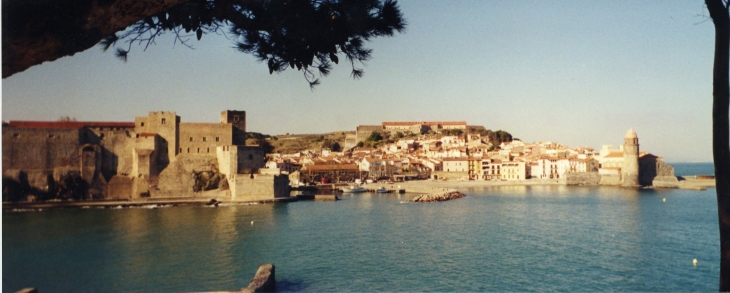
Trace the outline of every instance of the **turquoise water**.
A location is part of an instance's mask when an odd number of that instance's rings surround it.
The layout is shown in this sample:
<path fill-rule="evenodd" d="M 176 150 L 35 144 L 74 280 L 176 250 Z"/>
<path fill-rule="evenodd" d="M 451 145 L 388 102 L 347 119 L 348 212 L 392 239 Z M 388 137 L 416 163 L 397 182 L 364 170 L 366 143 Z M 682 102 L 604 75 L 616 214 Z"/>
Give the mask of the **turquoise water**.
<path fill-rule="evenodd" d="M 3 291 L 10 292 L 29 286 L 38 287 L 43 292 L 63 292 L 184 291 L 238 289 L 247 285 L 260 263 L 273 262 L 277 267 L 278 287 L 283 290 L 302 291 L 709 291 L 717 289 L 719 247 L 714 189 L 703 191 L 668 190 L 664 191 L 631 191 L 619 188 L 539 187 L 489 188 L 465 191 L 467 198 L 447 202 L 426 204 L 400 203 L 406 196 L 370 194 L 347 195 L 339 202 L 308 202 L 211 208 L 183 207 L 157 209 L 87 210 L 63 210 L 36 212 L 3 213 Z M 691 265 L 694 258 L 699 260 L 698 266 Z"/>
<path fill-rule="evenodd" d="M 706 163 L 670 163 L 670 165 L 674 166 L 675 170 L 675 176 L 701 175 L 714 175 L 714 165 L 711 161 Z"/>
<path fill-rule="evenodd" d="M 2 292 L 13 292 L 24 287 L 36 287 L 42 292 L 161 292 L 235 290 L 246 286 L 261 263 L 275 263 L 279 291 L 712 291 L 717 291 L 719 271 L 719 244 L 715 190 L 698 191 L 676 190 L 637 190 L 603 187 L 534 186 L 530 187 L 499 187 L 464 190 L 466 198 L 440 203 L 401 203 L 408 195 L 372 194 L 345 195 L 339 202 L 304 202 L 211 208 L 194 206 L 154 209 L 84 209 L 2 213 Z"/>

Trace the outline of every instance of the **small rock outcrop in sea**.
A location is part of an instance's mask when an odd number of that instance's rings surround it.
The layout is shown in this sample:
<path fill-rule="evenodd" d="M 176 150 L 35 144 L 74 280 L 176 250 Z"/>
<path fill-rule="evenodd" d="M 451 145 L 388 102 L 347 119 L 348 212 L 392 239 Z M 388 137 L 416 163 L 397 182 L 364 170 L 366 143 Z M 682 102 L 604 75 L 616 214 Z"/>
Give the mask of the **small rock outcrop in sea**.
<path fill-rule="evenodd" d="M 466 196 L 464 194 L 458 191 L 447 191 L 445 192 L 432 194 L 420 195 L 416 197 L 411 201 L 415 202 L 433 202 L 444 201 L 461 198 Z"/>
<path fill-rule="evenodd" d="M 275 283 L 275 268 L 273 264 L 262 264 L 258 269 L 254 278 L 247 288 L 241 288 L 240 292 L 250 293 L 263 292 L 276 292 Z"/>

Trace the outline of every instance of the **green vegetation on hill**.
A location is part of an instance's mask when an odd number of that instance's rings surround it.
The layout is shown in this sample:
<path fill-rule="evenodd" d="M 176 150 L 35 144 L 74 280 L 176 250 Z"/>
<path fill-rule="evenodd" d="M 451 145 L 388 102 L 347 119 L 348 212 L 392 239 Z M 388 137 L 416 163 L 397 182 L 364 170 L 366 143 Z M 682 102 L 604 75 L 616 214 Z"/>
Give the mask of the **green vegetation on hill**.
<path fill-rule="evenodd" d="M 333 151 L 344 151 L 345 135 L 355 133 L 351 131 L 338 131 L 321 134 L 291 134 L 273 136 L 259 133 L 247 133 L 246 145 L 259 145 L 264 147 L 267 153 L 278 153 L 287 154 L 294 153 L 310 149 L 329 149 Z M 375 131 L 364 141 L 358 143 L 357 147 L 377 147 L 403 139 L 416 138 L 417 134 L 400 132 L 392 133 Z M 512 141 L 513 138 L 511 134 L 503 130 L 491 131 L 482 126 L 467 126 L 466 133 L 478 134 L 487 139 L 497 147 L 500 143 Z M 461 130 L 443 130 L 440 135 L 463 135 L 465 131 Z M 432 133 L 431 136 L 437 136 L 438 134 Z"/>
<path fill-rule="evenodd" d="M 348 133 L 354 133 L 350 131 L 351 132 L 333 132 L 321 134 L 282 135 L 276 136 L 272 136 L 264 141 L 268 142 L 273 148 L 271 152 L 284 154 L 293 153 L 310 149 L 329 149 L 333 151 L 342 151 L 344 147 L 345 135 Z"/>

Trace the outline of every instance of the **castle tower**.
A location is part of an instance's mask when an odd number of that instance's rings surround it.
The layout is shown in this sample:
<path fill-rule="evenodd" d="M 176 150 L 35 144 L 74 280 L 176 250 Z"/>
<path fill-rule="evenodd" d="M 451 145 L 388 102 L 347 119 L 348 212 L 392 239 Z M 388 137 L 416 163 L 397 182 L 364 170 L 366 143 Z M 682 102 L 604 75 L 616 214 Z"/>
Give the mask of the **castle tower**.
<path fill-rule="evenodd" d="M 220 123 L 229 123 L 233 125 L 233 130 L 232 145 L 245 145 L 246 135 L 246 111 L 226 110 L 221 112 L 221 116 Z"/>
<path fill-rule="evenodd" d="M 623 164 L 621 170 L 621 186 L 639 186 L 639 166 L 638 162 L 639 150 L 639 146 L 637 134 L 631 129 L 629 129 L 624 137 L 623 158 Z"/>

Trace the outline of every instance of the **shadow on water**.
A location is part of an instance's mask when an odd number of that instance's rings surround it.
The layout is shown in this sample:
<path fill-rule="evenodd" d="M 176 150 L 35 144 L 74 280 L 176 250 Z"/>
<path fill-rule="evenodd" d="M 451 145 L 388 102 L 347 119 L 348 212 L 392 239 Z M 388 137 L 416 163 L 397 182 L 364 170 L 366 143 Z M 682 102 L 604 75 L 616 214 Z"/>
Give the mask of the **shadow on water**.
<path fill-rule="evenodd" d="M 308 286 L 304 280 L 300 279 L 287 279 L 283 280 L 276 281 L 276 292 L 301 292 L 306 290 Z"/>

